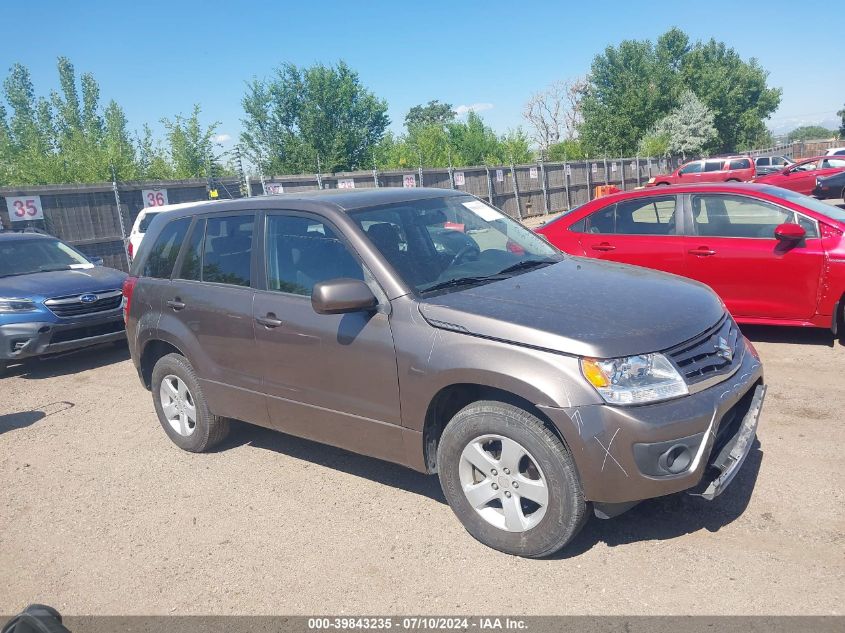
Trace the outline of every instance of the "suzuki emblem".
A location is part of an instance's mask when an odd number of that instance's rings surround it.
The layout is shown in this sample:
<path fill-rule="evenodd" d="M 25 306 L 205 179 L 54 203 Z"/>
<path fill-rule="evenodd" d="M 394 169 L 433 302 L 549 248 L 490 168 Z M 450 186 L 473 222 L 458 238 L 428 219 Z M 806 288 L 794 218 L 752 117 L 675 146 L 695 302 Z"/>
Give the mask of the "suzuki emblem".
<path fill-rule="evenodd" d="M 733 358 L 733 352 L 726 339 L 720 336 L 717 343 L 714 344 L 714 347 L 718 356 L 723 358 L 728 361 L 731 361 Z"/>

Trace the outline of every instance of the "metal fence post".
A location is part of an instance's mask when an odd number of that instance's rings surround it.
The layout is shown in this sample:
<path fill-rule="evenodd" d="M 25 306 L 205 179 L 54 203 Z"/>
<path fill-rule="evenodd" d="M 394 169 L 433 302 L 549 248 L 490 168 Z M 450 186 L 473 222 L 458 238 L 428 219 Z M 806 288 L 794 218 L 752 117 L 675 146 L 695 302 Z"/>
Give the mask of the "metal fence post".
<path fill-rule="evenodd" d="M 625 171 L 624 158 L 620 158 L 621 181 L 621 188 L 624 192 L 625 190 Z"/>
<path fill-rule="evenodd" d="M 548 191 L 547 186 L 546 178 L 546 174 L 543 157 L 541 153 L 539 163 L 541 182 L 544 204 L 544 214 L 548 214 L 550 211 L 550 204 Z"/>
<path fill-rule="evenodd" d="M 564 180 L 566 196 L 567 210 L 571 209 L 572 205 L 570 191 L 570 174 L 569 176 L 570 167 L 567 162 L 564 161 L 563 167 L 564 171 Z"/>
<path fill-rule="evenodd" d="M 376 168 L 375 167 L 372 171 L 375 189 L 380 187 L 378 176 L 378 172 Z"/>
<path fill-rule="evenodd" d="M 639 161 L 639 157 L 637 154 L 635 161 L 636 167 L 636 171 L 637 187 L 641 187 L 641 177 Z"/>
<path fill-rule="evenodd" d="M 488 200 L 490 204 L 494 206 L 494 193 L 492 181 L 490 173 L 489 166 L 485 164 L 485 169 L 487 182 L 488 196 Z"/>
<path fill-rule="evenodd" d="M 514 194 L 517 206 L 517 214 L 520 222 L 523 218 L 520 198 L 519 196 L 519 192 L 515 170 L 515 166 L 512 162 L 511 166 L 511 170 L 512 182 L 514 190 Z"/>
<path fill-rule="evenodd" d="M 120 228 L 122 243 L 123 256 L 127 267 L 127 271 L 129 271 L 131 264 L 128 253 L 127 247 L 126 230 L 125 232 L 124 220 L 119 191 L 116 179 L 116 173 L 113 165 L 111 165 L 112 177 L 113 175 L 112 185 L 117 211 L 117 218 Z"/>
<path fill-rule="evenodd" d="M 609 181 L 608 169 L 607 158 L 605 157 L 603 158 L 604 170 L 604 176 L 605 184 L 606 186 L 610 184 Z"/>
<path fill-rule="evenodd" d="M 592 193 L 591 172 L 593 164 L 589 160 L 585 162 L 586 173 L 587 187 L 587 196 L 588 202 L 592 200 Z"/>

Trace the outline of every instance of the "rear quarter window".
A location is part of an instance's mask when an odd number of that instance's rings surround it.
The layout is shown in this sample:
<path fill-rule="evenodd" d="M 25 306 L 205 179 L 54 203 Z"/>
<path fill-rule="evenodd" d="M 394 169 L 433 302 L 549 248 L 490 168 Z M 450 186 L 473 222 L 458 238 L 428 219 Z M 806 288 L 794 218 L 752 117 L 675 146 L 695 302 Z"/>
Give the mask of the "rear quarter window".
<path fill-rule="evenodd" d="M 145 261 L 142 274 L 146 277 L 169 279 L 171 275 L 180 249 L 192 219 L 188 217 L 172 221 L 163 228 L 152 247 Z"/>
<path fill-rule="evenodd" d="M 747 169 L 751 167 L 751 163 L 750 159 L 736 159 L 731 161 L 730 160 L 729 169 L 732 170 L 736 170 Z"/>

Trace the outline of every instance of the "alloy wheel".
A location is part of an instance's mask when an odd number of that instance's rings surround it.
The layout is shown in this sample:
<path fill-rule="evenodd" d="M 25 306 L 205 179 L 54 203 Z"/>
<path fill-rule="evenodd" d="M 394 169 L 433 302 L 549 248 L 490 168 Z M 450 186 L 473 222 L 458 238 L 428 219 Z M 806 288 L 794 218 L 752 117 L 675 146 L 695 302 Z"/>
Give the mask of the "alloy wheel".
<path fill-rule="evenodd" d="M 536 526 L 545 515 L 549 501 L 549 490 L 546 479 L 535 458 L 518 442 L 500 435 L 488 434 L 472 440 L 462 451 L 459 466 L 459 476 L 462 489 L 469 503 L 484 520 L 497 528 L 510 532 L 524 532 Z"/>
<path fill-rule="evenodd" d="M 185 382 L 177 376 L 170 374 L 164 377 L 160 385 L 160 397 L 162 410 L 167 421 L 176 432 L 185 437 L 192 435 L 196 427 L 197 417 L 196 405 L 193 397 Z"/>

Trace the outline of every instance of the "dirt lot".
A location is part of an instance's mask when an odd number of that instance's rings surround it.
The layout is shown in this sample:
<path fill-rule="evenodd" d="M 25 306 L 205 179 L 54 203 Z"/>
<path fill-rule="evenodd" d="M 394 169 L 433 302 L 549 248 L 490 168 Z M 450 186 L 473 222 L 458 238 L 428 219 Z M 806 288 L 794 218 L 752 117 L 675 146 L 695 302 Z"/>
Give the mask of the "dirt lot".
<path fill-rule="evenodd" d="M 505 556 L 482 546 L 466 534 L 445 504 L 436 479 L 381 462 L 257 428 L 240 425 L 219 452 L 206 455 L 185 454 L 169 443 L 154 414 L 150 396 L 139 384 L 124 348 L 109 347 L 11 369 L 0 385 L 0 613 L 16 612 L 31 601 L 52 604 L 67 614 L 391 613 L 618 614 L 842 614 L 845 583 L 845 478 L 842 473 L 845 349 L 822 331 L 748 329 L 764 359 L 769 387 L 757 447 L 730 489 L 713 503 L 682 495 L 649 501 L 613 521 L 592 520 L 571 547 L 555 560 L 532 561 Z"/>

